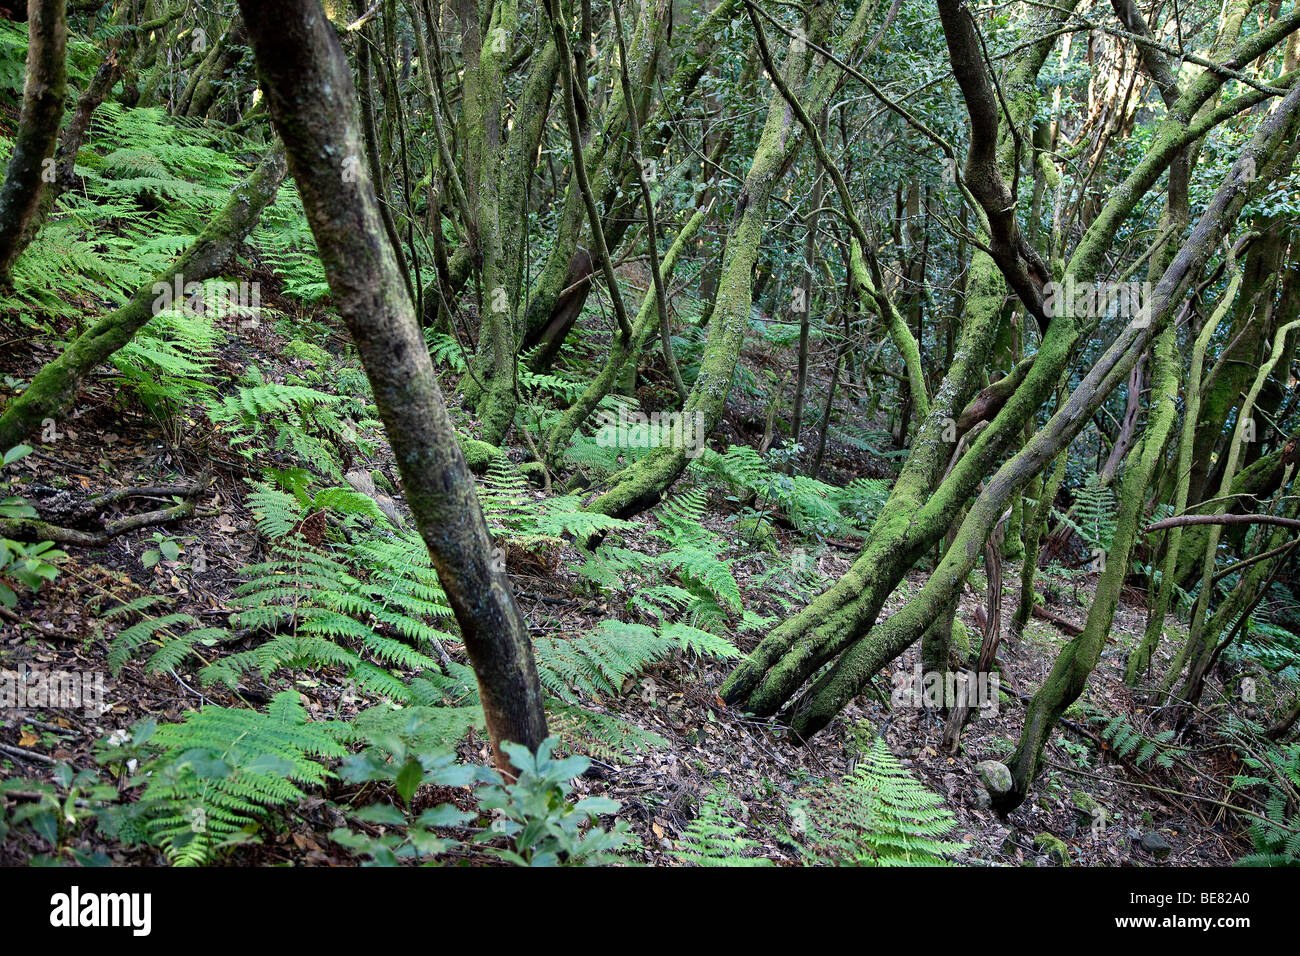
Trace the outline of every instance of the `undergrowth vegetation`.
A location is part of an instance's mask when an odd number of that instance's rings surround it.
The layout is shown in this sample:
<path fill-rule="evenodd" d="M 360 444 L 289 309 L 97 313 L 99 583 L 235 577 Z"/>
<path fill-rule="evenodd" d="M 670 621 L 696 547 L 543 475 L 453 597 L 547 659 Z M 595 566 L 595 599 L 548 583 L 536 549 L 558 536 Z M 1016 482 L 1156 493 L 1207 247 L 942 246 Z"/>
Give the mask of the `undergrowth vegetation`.
<path fill-rule="evenodd" d="M 900 3 L 643 3 L 625 37 L 606 3 L 462 4 L 463 24 L 437 4 L 327 5 L 328 44 L 360 91 L 339 143 L 303 145 L 326 121 L 286 126 L 251 4 L 155 2 L 143 27 L 138 3 L 71 4 L 61 139 L 43 152 L 34 219 L 0 225 L 19 252 L 0 269 L 0 422 L 39 402 L 0 466 L 0 838 L 6 863 L 65 864 L 896 866 L 1147 863 L 1186 820 L 1216 834 L 1212 862 L 1300 865 L 1300 603 L 1295 598 L 1299 189 L 1278 124 L 1295 63 L 1294 12 L 1201 4 L 1186 58 L 1134 65 L 1127 33 L 1078 18 L 1126 16 L 1121 6 L 975 5 Z M 1096 315 L 1048 314 L 1045 279 L 1105 282 L 1180 268 L 1154 328 L 1107 306 Z M 29 24 L 0 18 L 0 154 L 22 157 L 41 83 L 28 68 Z M 1002 680 L 978 716 L 951 700 L 905 701 L 881 688 L 976 673 Z M 977 24 L 973 77 L 954 78 L 952 21 Z M 80 694 L 107 677 L 111 698 L 78 711 L 44 675 L 68 671 Z M 1217 16 L 1232 69 L 1207 68 L 1191 51 Z M 990 168 L 974 146 L 983 100 L 998 103 Z M 1024 62 L 1027 32 L 1053 40 L 1086 30 L 1087 40 Z M 1175 146 L 1181 99 L 1207 88 L 1185 113 L 1209 125 Z M 526 743 L 499 732 L 515 705 L 537 719 Z M 1164 154 L 1187 159 L 1188 211 Z M 112 320 L 151 299 L 120 342 Z M 303 86 L 294 109 L 333 103 Z M 1195 217 L 1233 209 L 1217 233 Z M 497 679 L 525 687 L 501 705 Z M 43 703 L 10 706 L 36 685 Z"/>

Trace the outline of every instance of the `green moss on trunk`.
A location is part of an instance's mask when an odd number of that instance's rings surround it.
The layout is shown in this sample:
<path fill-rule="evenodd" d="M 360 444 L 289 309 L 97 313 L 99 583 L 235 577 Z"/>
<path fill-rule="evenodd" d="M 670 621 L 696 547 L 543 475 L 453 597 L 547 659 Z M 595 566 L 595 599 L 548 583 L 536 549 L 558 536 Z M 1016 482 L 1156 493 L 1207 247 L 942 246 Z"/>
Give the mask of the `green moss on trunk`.
<path fill-rule="evenodd" d="M 1173 329 L 1162 332 L 1155 346 L 1148 423 L 1141 443 L 1129 456 L 1121 483 L 1114 536 L 1082 633 L 1065 646 L 1049 674 L 1028 705 L 1020 742 L 1008 765 L 1012 769 L 1013 786 L 1010 792 L 994 797 L 999 810 L 1013 809 L 1022 802 L 1036 775 L 1045 739 L 1068 706 L 1078 698 L 1099 658 L 1115 612 L 1145 508 L 1146 495 L 1175 421 L 1178 384 L 1178 359 Z"/>
<path fill-rule="evenodd" d="M 106 316 L 77 338 L 56 358 L 39 371 L 25 391 L 13 400 L 0 418 L 0 445 L 8 449 L 36 430 L 45 418 L 56 417 L 74 400 L 84 377 L 130 341 L 134 334 L 152 319 L 156 310 L 157 284 L 170 289 L 178 278 L 183 283 L 198 282 L 217 276 L 239 246 L 256 225 L 264 208 L 273 200 L 286 171 L 285 154 L 278 145 L 233 193 L 228 201 L 171 268 L 157 275 L 154 282 L 139 289 L 128 304 Z"/>

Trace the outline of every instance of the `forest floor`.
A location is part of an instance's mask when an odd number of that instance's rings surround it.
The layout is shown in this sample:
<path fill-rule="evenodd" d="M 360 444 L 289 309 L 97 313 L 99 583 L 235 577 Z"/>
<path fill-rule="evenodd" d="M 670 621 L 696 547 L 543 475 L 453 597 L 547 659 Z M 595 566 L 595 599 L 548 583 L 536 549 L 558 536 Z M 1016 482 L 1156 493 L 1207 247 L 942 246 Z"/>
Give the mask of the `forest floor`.
<path fill-rule="evenodd" d="M 576 790 L 615 798 L 643 846 L 633 857 L 645 863 L 673 862 L 669 852 L 708 791 L 720 788 L 764 856 L 793 865 L 801 860 L 799 833 L 793 832 L 789 805 L 810 782 L 844 775 L 864 739 L 879 729 L 902 762 L 945 799 L 959 824 L 952 838 L 966 846 L 961 862 L 1005 865 L 1224 865 L 1251 848 L 1239 825 L 1202 799 L 1225 800 L 1236 764 L 1210 744 L 1194 772 L 1184 764 L 1139 767 L 1115 754 L 1100 732 L 1109 718 L 1123 714 L 1140 730 L 1148 716 L 1143 704 L 1122 681 L 1123 659 L 1146 619 L 1139 592 L 1128 592 L 1088 691 L 1048 740 L 1045 769 L 1026 804 L 1003 820 L 983 806 L 974 766 L 979 760 L 1006 758 L 1018 738 L 1025 705 L 1067 638 L 1050 624 L 1035 619 L 1018 641 L 1004 641 L 1000 654 L 1003 692 L 997 713 L 970 721 L 955 755 L 942 749 L 943 715 L 924 709 L 890 709 L 886 676 L 806 747 L 775 723 L 756 721 L 723 706 L 716 693 L 730 666 L 725 661 L 676 657 L 651 668 L 618 697 L 591 705 L 667 739 L 669 748 L 596 759 Z M 189 481 L 212 464 L 216 475 L 193 517 L 169 529 L 149 528 L 117 537 L 102 550 L 72 550 L 57 579 L 0 617 L 0 665 L 108 673 L 107 646 L 119 624 L 101 617 L 105 609 L 141 594 L 166 595 L 174 608 L 206 621 L 225 622 L 242 567 L 262 559 L 264 548 L 245 498 L 249 467 L 199 420 L 175 419 L 164 426 L 118 395 L 112 376 L 105 371 L 85 390 L 55 441 L 32 441 L 36 452 L 13 466 L 17 491 L 42 510 L 119 488 Z M 339 674 L 278 671 L 265 681 L 252 677 L 237 693 L 200 683 L 191 669 L 151 675 L 135 658 L 107 681 L 109 709 L 97 718 L 60 710 L 5 720 L 0 728 L 0 777 L 40 776 L 54 760 L 93 768 L 93 742 L 144 717 L 172 721 L 206 703 L 257 704 L 292 686 L 313 716 L 347 719 L 360 703 Z M 576 552 L 553 567 L 510 567 L 514 588 L 535 636 L 568 636 L 587 630 L 609 610 L 575 582 Z M 327 865 L 353 861 L 328 835 L 338 815 L 324 800 L 285 819 L 261 843 L 233 850 L 231 863 Z M 1095 579 L 1047 570 L 1039 577 L 1039 589 L 1052 612 L 1081 625 Z M 232 379 L 254 354 L 261 365 L 284 343 L 270 333 L 222 353 L 221 367 Z M 181 557 L 145 567 L 140 558 L 160 530 L 184 543 Z M 834 545 L 821 552 L 817 568 L 827 584 L 848 569 L 855 551 Z M 749 586 L 743 557 L 734 567 L 747 604 L 764 613 L 784 613 L 771 594 Z M 832 446 L 836 479 L 874 466 Z M 150 862 L 155 855 L 101 843 L 90 844 L 119 862 Z M 1002 613 L 1005 622 L 1014 612 L 1019 569 L 1007 564 Z M 458 748 L 465 759 L 487 762 L 484 736 L 473 732 Z M 957 615 L 971 625 L 983 596 L 968 585 Z M 725 502 L 716 495 L 708 522 L 734 538 Z M 0 853 L 0 863 L 22 861 L 34 848 L 12 840 Z M 36 349 L 29 366 L 5 372 L 25 381 L 53 351 Z M 159 501 L 130 501 L 117 507 L 116 516 L 159 507 Z M 235 645 L 202 649 L 204 658 L 247 647 L 255 635 Z M 648 517 L 626 537 L 631 548 L 654 524 Z M 917 648 L 895 663 L 894 672 L 910 671 Z M 371 462 L 392 473 L 386 445 Z M 201 548 L 207 566 L 199 572 L 186 559 Z M 747 652 L 758 638 L 737 634 L 735 644 Z M 27 334 L 13 326 L 0 329 L 0 341 Z M 919 588 L 925 571 L 915 571 L 906 586 Z M 276 358 L 280 375 L 299 361 Z M 885 616 L 904 599 L 896 592 Z"/>

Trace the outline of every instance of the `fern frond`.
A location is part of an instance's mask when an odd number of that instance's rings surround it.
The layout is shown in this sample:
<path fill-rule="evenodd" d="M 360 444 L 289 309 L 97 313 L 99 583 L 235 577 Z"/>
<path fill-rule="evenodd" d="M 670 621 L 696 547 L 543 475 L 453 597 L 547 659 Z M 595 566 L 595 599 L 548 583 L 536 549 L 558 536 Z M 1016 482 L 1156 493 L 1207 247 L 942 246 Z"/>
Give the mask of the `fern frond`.
<path fill-rule="evenodd" d="M 771 860 L 752 854 L 761 846 L 745 836 L 745 827 L 733 819 L 726 811 L 726 797 L 716 792 L 710 792 L 701 801 L 700 812 L 683 831 L 670 854 L 682 864 L 709 867 L 764 867 L 773 865 Z"/>

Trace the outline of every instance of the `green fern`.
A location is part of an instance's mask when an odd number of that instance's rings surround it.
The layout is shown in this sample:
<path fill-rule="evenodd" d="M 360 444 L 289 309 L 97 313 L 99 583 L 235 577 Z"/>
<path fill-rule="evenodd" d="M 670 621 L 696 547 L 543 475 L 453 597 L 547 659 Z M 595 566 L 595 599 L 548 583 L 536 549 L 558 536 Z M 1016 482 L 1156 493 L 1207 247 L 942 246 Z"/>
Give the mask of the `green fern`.
<path fill-rule="evenodd" d="M 733 490 L 756 496 L 760 501 L 777 509 L 801 532 L 824 534 L 860 534 L 881 504 L 879 484 L 857 484 L 849 490 L 843 490 L 803 475 L 788 475 L 772 466 L 751 447 L 733 444 L 723 455 L 708 449 L 691 464 L 691 471 L 698 476 L 720 481 Z"/>
<path fill-rule="evenodd" d="M 61 194 L 52 215 L 14 267 L 12 288 L 0 296 L 0 306 L 64 317 L 80 330 L 88 302 L 119 307 L 172 262 L 177 254 L 197 236 L 246 170 L 237 157 L 250 152 L 250 142 L 227 134 L 218 137 L 212 127 L 168 116 L 162 109 L 126 108 L 110 99 L 96 110 L 90 145 L 78 154 L 76 166 L 80 187 Z"/>
<path fill-rule="evenodd" d="M 236 625 L 274 632 L 274 636 L 253 649 L 228 656 L 203 669 L 203 678 L 233 685 L 249 670 L 266 675 L 281 667 L 343 668 L 349 677 L 368 690 L 392 701 L 412 702 L 409 677 L 440 669 L 439 663 L 419 648 L 437 649 L 450 636 L 428 622 L 450 617 L 450 610 L 423 545 L 413 531 L 390 538 L 358 536 L 351 544 L 339 542 L 335 557 L 287 537 L 277 543 L 277 558 L 245 569 L 249 579 L 235 591 Z"/>
<path fill-rule="evenodd" d="M 586 634 L 570 638 L 540 638 L 534 641 L 534 653 L 542 685 L 550 696 L 547 707 L 558 727 L 569 737 L 579 740 L 587 750 L 618 760 L 627 752 L 667 747 L 664 738 L 595 709 L 599 698 L 622 696 L 629 682 L 647 669 L 667 660 L 673 652 L 692 652 L 702 656 L 735 657 L 741 653 L 728 640 L 682 624 L 670 624 L 658 630 L 645 625 L 606 619 Z"/>
<path fill-rule="evenodd" d="M 188 715 L 182 723 L 159 725 L 143 742 L 156 756 L 142 766 L 138 779 L 146 782 L 139 801 L 145 809 L 148 834 L 174 865 L 200 865 L 211 861 L 222 849 L 251 838 L 275 809 L 294 805 L 305 797 L 304 787 L 320 786 L 329 774 L 319 760 L 341 758 L 348 752 L 331 733 L 330 725 L 310 722 L 294 691 L 285 691 L 275 697 L 265 714 L 210 705 Z M 111 748 L 102 760 L 112 760 Z"/>
<path fill-rule="evenodd" d="M 1258 733 L 1250 734 L 1252 744 L 1240 752 L 1243 767 L 1249 772 L 1234 776 L 1233 789 L 1257 788 L 1262 792 L 1263 814 L 1249 819 L 1248 828 L 1255 852 L 1237 861 L 1240 866 L 1300 866 L 1300 801 L 1296 798 L 1300 790 L 1300 743 L 1286 743 L 1259 748 Z"/>
<path fill-rule="evenodd" d="M 458 374 L 463 374 L 467 371 L 466 354 L 466 348 L 452 335 L 430 329 L 426 331 L 426 337 L 433 360 L 438 364 L 448 368 Z"/>
<path fill-rule="evenodd" d="M 729 561 L 718 556 L 725 544 L 701 525 L 702 519 L 707 511 L 707 495 L 702 489 L 696 488 L 682 492 L 664 501 L 655 512 L 661 527 L 652 533 L 669 545 L 669 550 L 657 558 L 656 563 L 659 568 L 675 572 L 696 595 L 695 616 L 707 618 L 713 624 L 727 614 L 739 614 L 742 609 L 742 597 Z"/>
<path fill-rule="evenodd" d="M 232 625 L 269 638 L 249 649 L 219 657 L 198 671 L 204 680 L 235 686 L 250 672 L 268 676 L 278 668 L 340 669 L 362 689 L 381 698 L 409 704 L 441 704 L 443 695 L 429 692 L 423 675 L 440 673 L 446 666 L 430 655 L 453 638 L 438 626 L 453 616 L 423 541 L 410 529 L 394 530 L 368 497 L 343 488 L 293 494 L 260 482 L 248 499 L 261 531 L 272 543 L 271 559 L 244 568 L 245 581 L 234 590 Z M 115 672 L 148 644 L 158 645 L 146 665 L 148 670 L 165 672 L 184 665 L 197 647 L 227 642 L 232 634 L 227 629 L 202 626 L 193 616 L 177 612 L 154 615 L 155 599 L 140 599 L 111 610 L 104 618 L 140 617 L 116 634 L 111 643 L 109 661 Z M 330 538 L 315 547 L 303 538 L 304 524 L 314 514 Z"/>
<path fill-rule="evenodd" d="M 264 210 L 250 242 L 259 252 L 262 259 L 282 281 L 281 292 L 287 296 L 312 305 L 329 297 L 329 287 L 295 183 L 287 181 L 282 184 L 272 205 Z"/>
<path fill-rule="evenodd" d="M 1118 758 L 1130 761 L 1134 766 L 1141 767 L 1154 761 L 1155 765 L 1164 768 L 1173 767 L 1175 752 L 1171 745 L 1175 734 L 1174 730 L 1160 731 L 1152 737 L 1147 737 L 1133 727 L 1126 715 L 1121 714 L 1109 719 L 1103 716 L 1092 717 L 1092 721 L 1098 723 L 1105 722 L 1100 734 Z"/>
<path fill-rule="evenodd" d="M 574 692 L 593 696 L 621 694 L 624 681 L 663 659 L 676 646 L 673 640 L 646 626 L 606 619 L 588 634 L 574 638 L 541 638 L 533 643 L 542 685 L 557 698 L 576 703 Z"/>
<path fill-rule="evenodd" d="M 764 867 L 773 865 L 772 860 L 754 854 L 762 849 L 759 844 L 745 836 L 745 827 L 727 814 L 727 796 L 715 791 L 706 795 L 701 802 L 699 814 L 688 825 L 670 852 L 682 864 L 707 867 Z"/>
<path fill-rule="evenodd" d="M 1067 525 L 1077 533 L 1091 552 L 1109 552 L 1115 530 L 1115 518 L 1117 511 L 1117 500 L 1112 488 L 1103 484 L 1096 473 L 1092 472 L 1087 477 L 1084 484 L 1076 491 L 1074 517 L 1064 519 Z"/>
<path fill-rule="evenodd" d="M 230 446 L 252 459 L 261 448 L 291 453 L 296 462 L 301 462 L 317 474 L 335 481 L 342 480 L 343 470 L 339 449 L 356 444 L 358 440 L 357 424 L 348 416 L 345 400 L 337 396 L 302 384 L 267 382 L 254 365 L 245 375 L 245 384 L 238 385 L 235 392 L 210 405 L 208 414 L 213 423 L 227 431 Z"/>
<path fill-rule="evenodd" d="M 940 797 L 927 789 L 898 762 L 882 738 L 876 738 L 871 748 L 863 753 L 852 773 L 841 782 L 815 790 L 806 813 L 810 857 L 817 862 L 839 865 L 876 866 L 942 866 L 963 849 L 963 845 L 943 840 L 957 825 Z"/>
<path fill-rule="evenodd" d="M 509 460 L 499 457 L 492 461 L 479 483 L 478 495 L 490 530 L 497 536 L 506 538 L 525 551 L 535 552 L 566 538 L 582 543 L 597 534 L 634 527 L 632 522 L 582 510 L 582 500 L 577 496 L 546 497 L 535 491 Z"/>

